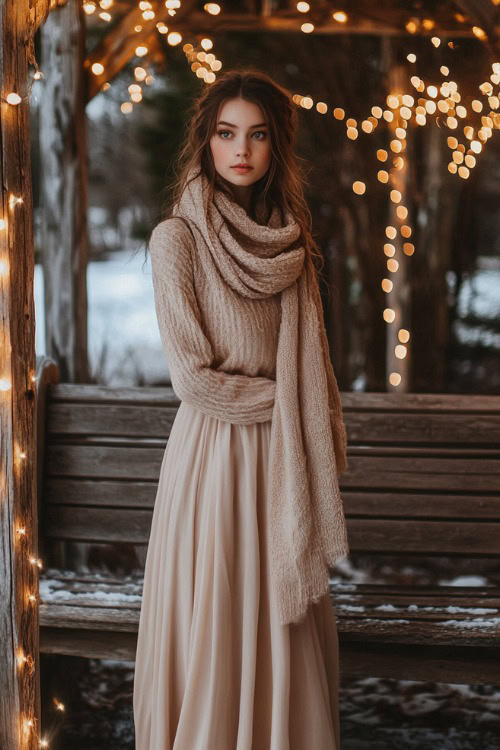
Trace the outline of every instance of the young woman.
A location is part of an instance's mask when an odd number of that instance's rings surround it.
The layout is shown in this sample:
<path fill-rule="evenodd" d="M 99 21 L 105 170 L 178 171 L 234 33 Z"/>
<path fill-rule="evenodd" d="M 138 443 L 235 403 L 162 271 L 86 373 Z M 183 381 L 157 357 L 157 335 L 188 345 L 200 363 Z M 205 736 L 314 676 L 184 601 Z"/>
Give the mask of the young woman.
<path fill-rule="evenodd" d="M 182 166 L 170 217 L 156 225 L 150 240 L 156 312 L 174 391 L 181 401 L 170 433 L 161 468 L 146 562 L 135 671 L 134 702 L 136 750 L 339 750 L 338 645 L 335 613 L 328 591 L 328 567 L 349 553 L 338 476 L 346 467 L 346 437 L 339 391 L 330 361 L 313 255 L 318 254 L 310 233 L 310 215 L 303 197 L 303 181 L 294 150 L 298 115 L 290 94 L 266 75 L 249 69 L 223 74 L 196 100 L 180 159 Z"/>

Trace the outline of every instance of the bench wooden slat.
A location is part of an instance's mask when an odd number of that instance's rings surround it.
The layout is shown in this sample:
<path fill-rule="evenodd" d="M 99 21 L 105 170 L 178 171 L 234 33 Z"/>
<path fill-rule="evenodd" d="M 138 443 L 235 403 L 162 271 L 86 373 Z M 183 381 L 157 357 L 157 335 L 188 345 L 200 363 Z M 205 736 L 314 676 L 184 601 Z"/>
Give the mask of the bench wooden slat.
<path fill-rule="evenodd" d="M 75 606 L 64 604 L 53 603 L 49 604 L 40 604 L 39 609 L 41 627 L 65 628 L 67 627 L 94 630 L 132 632 L 137 632 L 139 620 L 139 610 L 130 608 L 116 608 L 105 606 Z"/>
<path fill-rule="evenodd" d="M 442 414 L 411 413 L 405 414 L 390 412 L 378 414 L 376 419 L 369 413 L 352 412 L 346 414 L 346 422 L 350 443 L 392 445 L 396 447 L 406 442 L 432 446 L 436 444 L 461 445 L 488 445 L 495 441 L 500 442 L 498 416 L 487 414 L 472 414 L 450 413 L 444 421 Z M 163 437 L 169 435 L 179 404 L 141 404 L 129 405 L 119 401 L 115 403 L 77 403 L 65 401 L 55 401 L 51 405 L 47 427 L 49 434 L 68 435 L 116 435 L 150 437 Z"/>
<path fill-rule="evenodd" d="M 496 556 L 498 552 L 498 541 L 500 537 L 500 523 L 440 521 L 413 521 L 409 532 L 407 519 L 360 519 L 347 517 L 347 526 L 351 551 L 368 551 L 386 554 L 395 554 L 473 555 L 484 557 Z M 118 515 L 114 509 L 53 505 L 46 505 L 44 525 L 46 538 L 101 542 L 121 541 L 140 544 L 147 544 L 149 537 L 152 515 L 152 511 L 124 509 Z"/>
<path fill-rule="evenodd" d="M 122 479 L 139 480 L 158 480 L 161 463 L 164 453 L 164 449 L 147 447 L 143 448 L 100 447 L 77 445 L 49 445 L 47 451 L 47 466 L 46 473 L 50 476 L 79 476 L 83 478 Z"/>
<path fill-rule="evenodd" d="M 401 490 L 442 490 L 450 492 L 500 492 L 500 459 L 463 459 L 459 462 L 452 458 L 400 457 L 396 462 L 392 456 L 352 456 L 348 470 L 341 478 L 341 487 L 368 487 L 372 489 L 391 488 Z M 47 476 L 68 476 L 90 478 L 143 480 L 148 479 L 158 479 L 164 449 L 147 447 L 124 447 L 50 444 L 47 450 Z"/>
<path fill-rule="evenodd" d="M 114 404 L 108 404 L 98 405 L 90 403 L 85 404 L 62 402 L 55 402 L 50 409 L 50 416 L 47 427 L 49 434 L 68 435 L 121 435 L 129 437 L 137 436 L 144 437 L 159 437 L 163 438 L 169 435 L 178 409 L 177 405 L 162 406 Z"/>
<path fill-rule="evenodd" d="M 496 588 L 496 595 L 481 597 L 475 591 L 464 604 L 463 597 L 458 597 L 454 605 L 453 586 L 444 587 L 446 600 L 453 603 L 445 606 L 437 604 L 442 597 L 439 587 L 434 587 L 433 596 L 425 598 L 434 602 L 432 611 L 426 610 L 412 601 L 412 587 L 406 587 L 405 597 L 394 598 L 381 586 L 368 597 L 361 587 L 356 587 L 356 596 L 346 603 L 344 586 L 338 590 L 333 582 L 330 586 L 330 594 L 336 610 L 339 632 L 349 633 L 350 638 L 362 634 L 367 641 L 383 641 L 395 635 L 395 643 L 431 643 L 446 645 L 461 644 L 496 646 L 500 635 L 500 590 Z M 46 594 L 40 608 L 40 620 L 43 627 L 60 628 L 82 628 L 136 632 L 139 620 L 140 604 L 136 601 L 117 601 L 128 587 L 108 585 L 105 592 L 103 582 L 89 584 L 87 592 L 82 582 L 68 581 L 64 590 L 67 601 L 60 601 L 61 591 L 58 580 L 54 588 Z M 447 607 L 461 607 L 459 612 L 447 611 Z M 475 628 L 470 628 L 471 622 L 475 622 Z M 93 592 L 98 598 L 90 599 Z M 466 609 L 479 611 L 466 613 Z"/>
<path fill-rule="evenodd" d="M 118 403 L 135 405 L 140 404 L 155 406 L 178 406 L 180 401 L 170 386 L 155 387 L 145 387 L 141 386 L 119 387 L 91 384 L 58 383 L 50 386 L 49 399 L 52 402 L 87 403 Z"/>
<path fill-rule="evenodd" d="M 410 525 L 407 520 L 346 518 L 351 551 L 356 552 L 369 552 L 385 554 L 446 555 L 474 555 L 480 557 L 497 557 L 499 549 L 500 523 L 495 523 L 413 520 Z"/>
<path fill-rule="evenodd" d="M 135 661 L 137 642 L 137 632 L 117 631 L 104 631 L 72 628 L 50 627 L 41 627 L 40 636 L 40 652 L 48 654 L 59 654 L 84 658 L 109 659 L 123 661 Z"/>
<path fill-rule="evenodd" d="M 424 411 L 454 414 L 458 413 L 471 414 L 479 414 L 483 413 L 500 416 L 500 405 L 498 397 L 494 395 L 444 394 L 377 392 L 364 393 L 360 392 L 341 392 L 343 408 L 351 412 L 370 412 L 377 420 L 382 412 L 404 412 L 408 414 L 415 412 L 423 413 Z"/>
<path fill-rule="evenodd" d="M 498 496 L 492 496 L 476 494 L 459 495 L 455 494 L 376 492 L 359 492 L 344 488 L 342 494 L 346 514 L 377 518 L 391 516 L 395 517 L 403 515 L 411 521 L 417 518 L 443 518 L 466 519 L 480 518 L 484 520 L 500 520 L 500 504 Z"/>
<path fill-rule="evenodd" d="M 153 512 L 146 510 L 124 510 L 118 513 L 114 509 L 71 507 L 46 505 L 45 510 L 44 526 L 45 538 L 93 542 L 123 542 L 141 544 L 147 544 L 149 537 Z"/>
<path fill-rule="evenodd" d="M 396 411 L 409 413 L 427 410 L 443 413 L 485 414 L 500 415 L 500 406 L 498 396 L 459 394 L 426 394 L 373 392 L 369 393 L 355 392 L 341 392 L 342 404 L 347 411 L 375 413 L 378 420 L 378 412 Z M 113 403 L 117 402 L 135 404 L 141 403 L 148 404 L 167 405 L 180 403 L 171 387 L 118 387 L 89 384 L 59 383 L 50 387 L 50 401 L 85 402 L 90 403 L 101 402 Z"/>
<path fill-rule="evenodd" d="M 50 478 L 46 480 L 45 493 L 45 503 L 52 505 L 63 505 L 102 506 L 126 508 L 153 508 L 157 491 L 158 480 L 146 481 L 118 481 Z"/>
<path fill-rule="evenodd" d="M 346 515 L 376 518 L 404 516 L 409 519 L 420 518 L 439 518 L 500 520 L 500 504 L 496 496 L 474 495 L 442 495 L 423 493 L 404 493 L 358 492 L 345 489 L 342 494 Z M 157 481 L 117 481 L 53 478 L 47 478 L 45 488 L 45 500 L 46 504 L 119 507 L 128 508 L 153 508 L 157 490 Z"/>

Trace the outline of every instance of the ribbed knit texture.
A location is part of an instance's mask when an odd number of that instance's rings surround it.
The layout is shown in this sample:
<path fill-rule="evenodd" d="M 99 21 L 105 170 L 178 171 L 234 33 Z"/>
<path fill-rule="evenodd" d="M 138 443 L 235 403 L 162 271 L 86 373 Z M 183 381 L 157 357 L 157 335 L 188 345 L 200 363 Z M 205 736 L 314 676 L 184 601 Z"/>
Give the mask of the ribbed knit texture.
<path fill-rule="evenodd" d="M 270 449 L 268 515 L 273 585 L 282 624 L 303 621 L 308 605 L 328 593 L 328 567 L 349 553 L 343 506 L 338 485 L 338 475 L 346 469 L 346 435 L 339 392 L 329 355 L 318 285 L 311 258 L 298 243 L 300 228 L 289 212 L 283 220 L 276 206 L 267 225 L 251 219 L 244 209 L 218 189 L 211 193 L 207 178 L 197 168 L 192 170 L 178 205 L 174 206 L 173 217 L 156 225 L 150 241 L 156 309 L 162 342 L 169 366 L 173 389 L 180 399 L 221 420 L 243 424 L 272 420 Z"/>

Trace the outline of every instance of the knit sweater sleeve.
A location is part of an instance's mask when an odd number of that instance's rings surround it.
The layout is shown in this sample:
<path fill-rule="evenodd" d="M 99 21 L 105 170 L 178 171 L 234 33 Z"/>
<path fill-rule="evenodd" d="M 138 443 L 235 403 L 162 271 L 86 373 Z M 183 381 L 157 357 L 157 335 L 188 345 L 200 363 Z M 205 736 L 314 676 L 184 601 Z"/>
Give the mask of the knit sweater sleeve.
<path fill-rule="evenodd" d="M 228 422 L 244 424 L 267 421 L 272 418 L 275 395 L 275 380 L 261 376 L 249 376 L 237 373 L 230 373 L 213 368 L 214 353 L 211 345 L 202 328 L 202 319 L 193 283 L 193 240 L 189 231 L 180 220 L 168 219 L 155 226 L 149 244 L 152 263 L 152 272 L 155 306 L 162 345 L 169 367 L 173 390 L 178 397 L 206 414 Z"/>

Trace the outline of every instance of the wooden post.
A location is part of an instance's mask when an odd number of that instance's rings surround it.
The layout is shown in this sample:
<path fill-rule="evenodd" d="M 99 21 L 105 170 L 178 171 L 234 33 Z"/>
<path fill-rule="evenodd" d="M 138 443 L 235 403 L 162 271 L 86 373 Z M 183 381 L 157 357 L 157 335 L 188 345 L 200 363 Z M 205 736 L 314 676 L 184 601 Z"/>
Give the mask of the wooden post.
<path fill-rule="evenodd" d="M 85 52 L 85 28 L 81 0 L 69 0 L 66 4 L 53 10 L 41 31 L 41 53 L 44 76 L 44 99 L 40 111 L 40 160 L 44 281 L 46 353 L 58 362 L 63 382 L 89 382 L 87 351 L 87 294 L 86 275 L 88 256 L 87 206 L 87 132 L 85 108 L 86 98 L 86 74 L 83 67 Z"/>
<path fill-rule="evenodd" d="M 399 267 L 395 273 L 386 272 L 385 277 L 393 282 L 392 289 L 386 295 L 386 307 L 395 311 L 395 321 L 387 324 L 386 353 L 386 386 L 388 392 L 407 392 L 411 390 L 409 379 L 410 370 L 409 366 L 412 343 L 411 338 L 408 344 L 406 356 L 401 359 L 396 356 L 396 347 L 403 345 L 397 333 L 402 329 L 408 330 L 410 317 L 409 310 L 409 296 L 408 257 L 403 250 L 403 246 L 406 241 L 400 234 L 400 227 L 404 224 L 411 226 L 413 218 L 410 213 L 406 221 L 399 219 L 396 212 L 398 205 L 389 200 L 388 225 L 396 228 L 398 234 L 394 240 L 385 240 L 395 246 L 396 253 L 393 259 L 397 261 Z M 402 169 L 390 169 L 390 190 L 399 190 L 403 199 L 401 205 L 408 207 L 408 169 L 409 149 L 408 138 L 413 135 L 408 127 L 405 149 L 401 155 L 405 163 Z M 402 65 L 392 62 L 388 74 L 388 86 L 390 94 L 396 95 L 405 93 L 406 71 Z M 391 139 L 396 139 L 397 118 L 388 126 Z M 391 373 L 398 373 L 402 379 L 399 384 L 392 385 L 388 380 Z M 392 44 L 391 40 L 387 39 L 383 43 L 390 51 Z M 389 151 L 391 161 L 394 155 Z M 392 54 L 388 51 L 389 60 Z M 413 237 L 408 241 L 414 242 Z"/>
<path fill-rule="evenodd" d="M 33 289 L 34 261 L 29 116 L 28 57 L 33 59 L 33 33 L 49 9 L 49 0 L 0 0 L 0 350 L 0 747 L 10 750 L 39 748 L 40 725 L 39 642 L 37 540 L 35 410 L 36 405 L 35 330 Z M 12 94 L 17 94 L 20 100 L 18 104 Z"/>

